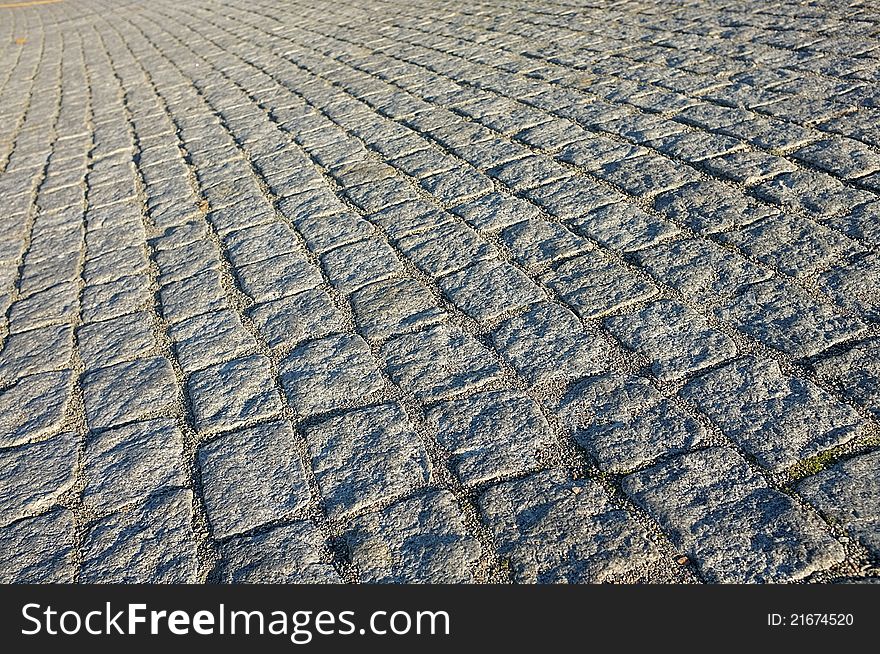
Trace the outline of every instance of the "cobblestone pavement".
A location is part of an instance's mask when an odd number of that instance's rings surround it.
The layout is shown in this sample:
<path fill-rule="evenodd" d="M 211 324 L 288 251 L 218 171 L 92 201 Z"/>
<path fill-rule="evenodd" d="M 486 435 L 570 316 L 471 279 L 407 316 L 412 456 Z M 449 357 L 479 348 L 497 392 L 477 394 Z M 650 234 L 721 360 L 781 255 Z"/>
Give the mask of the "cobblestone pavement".
<path fill-rule="evenodd" d="M 460 1 L 83 0 L 0 7 L 0 575 L 1 581 L 566 582 L 773 582 L 877 579 L 880 548 L 880 7 L 876 2 L 587 2 Z"/>

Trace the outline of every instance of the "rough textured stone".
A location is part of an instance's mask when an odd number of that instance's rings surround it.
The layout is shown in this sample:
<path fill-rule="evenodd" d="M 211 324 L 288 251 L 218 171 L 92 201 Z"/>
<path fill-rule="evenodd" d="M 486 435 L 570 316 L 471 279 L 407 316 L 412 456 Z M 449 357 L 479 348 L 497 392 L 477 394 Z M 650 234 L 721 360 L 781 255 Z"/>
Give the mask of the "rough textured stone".
<path fill-rule="evenodd" d="M 613 250 L 630 251 L 639 250 L 675 236 L 680 230 L 676 225 L 662 218 L 650 214 L 637 206 L 618 202 L 593 209 L 570 223 L 573 230 Z"/>
<path fill-rule="evenodd" d="M 236 272 L 241 283 L 242 290 L 256 302 L 264 302 L 297 293 L 320 285 L 322 281 L 319 270 L 300 254 L 289 254 L 278 256 L 256 263 L 236 267 Z"/>
<path fill-rule="evenodd" d="M 226 434 L 200 448 L 198 457 L 206 508 L 215 538 L 222 538 L 251 529 L 267 522 L 284 517 L 303 508 L 309 499 L 309 491 L 291 427 L 288 422 L 274 422 Z"/>
<path fill-rule="evenodd" d="M 76 572 L 74 540 L 76 530 L 72 513 L 65 508 L 59 508 L 42 515 L 22 520 L 0 529 L 0 583 L 72 583 Z"/>
<path fill-rule="evenodd" d="M 880 339 L 874 338 L 859 342 L 844 351 L 835 353 L 813 364 L 813 368 L 823 378 L 830 381 L 842 395 L 871 411 L 875 416 L 880 416 Z"/>
<path fill-rule="evenodd" d="M 846 265 L 834 268 L 821 276 L 822 289 L 840 305 L 866 320 L 874 322 L 880 321 L 880 256 L 873 253 L 866 256 L 857 258 Z"/>
<path fill-rule="evenodd" d="M 572 233 L 561 224 L 537 218 L 522 221 L 504 229 L 501 233 L 501 238 L 510 249 L 519 264 L 529 269 L 534 269 L 549 265 L 558 260 L 571 257 L 592 248 L 590 243 Z"/>
<path fill-rule="evenodd" d="M 817 507 L 828 519 L 841 526 L 850 534 L 857 539 L 876 556 L 880 553 L 880 506 L 876 500 L 880 491 L 880 451 L 851 458 L 804 480 L 797 487 L 799 493 L 811 504 Z"/>
<path fill-rule="evenodd" d="M 389 278 L 402 271 L 401 265 L 392 248 L 385 241 L 376 238 L 338 247 L 324 254 L 321 260 L 331 283 L 343 293 L 349 293 L 367 284 Z"/>
<path fill-rule="evenodd" d="M 256 348 L 256 344 L 252 336 L 245 330 L 236 314 L 228 309 L 192 317 L 175 324 L 170 328 L 169 333 L 174 343 L 175 353 L 183 371 L 189 373 L 226 360 L 245 355 Z"/>
<path fill-rule="evenodd" d="M 43 373 L 22 378 L 13 386 L 0 393 L 0 447 L 9 447 L 40 438 L 61 424 L 64 418 L 70 396 L 73 374 L 69 371 Z"/>
<path fill-rule="evenodd" d="M 138 311 L 152 305 L 152 297 L 149 278 L 145 275 L 138 275 L 119 278 L 112 282 L 87 286 L 83 289 L 81 301 L 81 313 L 83 320 L 87 322 L 105 320 L 118 316 Z"/>
<path fill-rule="evenodd" d="M 479 321 L 491 321 L 513 310 L 543 299 L 546 295 L 529 278 L 512 266 L 502 262 L 489 261 L 477 263 L 440 280 L 440 286 L 451 302 L 466 314 Z"/>
<path fill-rule="evenodd" d="M 654 199 L 654 207 L 675 221 L 684 224 L 695 231 L 704 234 L 716 233 L 743 227 L 779 211 L 762 204 L 726 185 L 716 182 L 701 182 L 692 183 L 660 195 Z"/>
<path fill-rule="evenodd" d="M 558 404 L 556 409 L 565 428 L 581 446 L 585 448 L 603 470 L 619 474 L 638 468 L 659 457 L 691 449 L 705 437 L 706 430 L 697 420 L 684 414 L 644 378 L 607 374 L 586 379 L 572 386 Z"/>
<path fill-rule="evenodd" d="M 280 396 L 272 379 L 269 360 L 259 354 L 210 366 L 191 375 L 187 383 L 196 427 L 199 431 L 212 431 L 232 428 L 250 421 L 273 416 L 281 410 Z"/>
<path fill-rule="evenodd" d="M 625 509 L 617 508 L 596 481 L 572 480 L 563 471 L 552 470 L 538 473 L 524 479 L 503 483 L 488 490 L 479 499 L 480 510 L 498 543 L 499 555 L 510 561 L 515 580 L 522 583 L 558 583 L 634 581 L 648 579 L 659 555 L 644 530 Z"/>
<path fill-rule="evenodd" d="M 764 465 L 774 469 L 783 467 L 849 440 L 857 434 L 860 421 L 856 412 L 811 382 L 782 374 L 776 362 L 745 357 L 695 379 L 682 389 L 681 395 L 694 403 L 719 425 L 722 431 Z"/>
<path fill-rule="evenodd" d="M 220 577 L 224 582 L 237 583 L 341 583 L 341 579 L 329 560 L 328 554 L 321 544 L 321 534 L 311 523 L 303 521 L 281 526 L 260 534 L 231 539 L 220 547 L 221 556 Z"/>
<path fill-rule="evenodd" d="M 482 231 L 493 231 L 501 228 L 536 216 L 538 212 L 536 208 L 521 199 L 497 193 L 489 193 L 475 200 L 457 206 L 452 211 L 463 219 L 476 229 Z"/>
<path fill-rule="evenodd" d="M 406 257 L 425 273 L 435 277 L 440 277 L 468 266 L 477 261 L 493 258 L 496 252 L 488 243 L 479 238 L 473 230 L 466 226 L 453 222 L 446 222 L 435 229 L 406 236 L 399 239 L 397 245 Z"/>
<path fill-rule="evenodd" d="M 307 338 L 318 338 L 338 329 L 343 325 L 343 318 L 328 295 L 320 289 L 311 289 L 296 294 L 254 306 L 249 312 L 256 325 L 258 333 L 272 349 L 288 348 Z"/>
<path fill-rule="evenodd" d="M 156 491 L 167 488 L 186 486 L 187 480 L 184 457 L 184 436 L 171 419 L 160 419 L 135 423 L 107 430 L 87 438 L 83 464 L 85 484 L 82 495 L 83 505 L 99 515 L 112 512 L 131 502 L 141 500 Z"/>
<path fill-rule="evenodd" d="M 380 398 L 384 383 L 368 345 L 360 336 L 339 335 L 305 343 L 294 349 L 281 363 L 279 367 L 281 382 L 290 404 L 298 414 L 305 416 L 358 405 Z"/>
<path fill-rule="evenodd" d="M 877 27 L 870 3 L 629 0 L 623 3 L 434 2 L 360 0 L 354 3 L 205 0 L 122 3 L 82 0 L 10 9 L 0 31 L 0 244 L 0 458 L 40 450 L 43 460 L 10 473 L 9 487 L 37 494 L 27 511 L 13 497 L 0 512 L 0 546 L 34 550 L 0 554 L 3 578 L 27 580 L 355 581 L 359 580 L 574 581 L 817 580 L 867 578 L 865 549 L 851 540 L 840 567 L 810 522 L 819 511 L 760 494 L 709 514 L 690 551 L 658 515 L 672 515 L 676 496 L 656 500 L 647 515 L 618 494 L 619 478 L 727 442 L 776 483 L 876 449 L 878 405 L 877 324 L 880 319 L 880 140 Z M 272 450 L 218 449 L 227 525 L 211 514 L 197 452 L 242 432 L 297 420 L 286 446 L 324 466 L 297 508 L 257 508 L 256 466 L 273 470 Z M 76 484 L 59 494 L 36 481 L 63 453 L 43 450 L 71 431 L 82 441 Z M 469 503 L 499 483 L 516 505 L 486 523 Z M 852 484 L 825 503 L 849 516 L 866 514 Z M 548 481 L 535 471 L 559 465 L 599 482 Z M 330 420 L 341 421 L 325 452 L 304 437 Z M 779 524 L 787 555 L 761 526 Z M 364 521 L 364 540 L 351 540 L 351 520 Z M 737 479 L 736 466 L 716 473 L 718 483 Z M 565 502 L 541 500 L 555 487 Z"/>
<path fill-rule="evenodd" d="M 82 379 L 83 392 L 86 415 L 90 429 L 100 429 L 160 413 L 169 409 L 176 401 L 177 386 L 173 371 L 167 358 L 157 357 L 150 359 L 140 359 L 107 367 L 85 374 Z"/>
<path fill-rule="evenodd" d="M 72 330 L 68 324 L 41 328 L 9 335 L 0 353 L 0 385 L 8 385 L 23 377 L 68 367 L 72 355 L 73 337 Z"/>
<path fill-rule="evenodd" d="M 717 308 L 714 313 L 723 321 L 730 322 L 743 331 L 775 349 L 800 357 L 812 356 L 838 343 L 858 335 L 866 328 L 860 320 L 842 314 L 827 305 L 818 303 L 803 291 L 779 278 L 774 278 L 742 289 L 730 305 Z"/>
<path fill-rule="evenodd" d="M 678 290 L 684 297 L 692 299 L 701 305 L 714 305 L 732 300 L 741 287 L 768 279 L 773 273 L 770 269 L 759 266 L 742 256 L 703 239 L 690 238 L 670 241 L 638 252 L 634 255 L 639 264 L 657 280 Z"/>
<path fill-rule="evenodd" d="M 583 256 L 564 263 L 545 277 L 545 283 L 552 289 L 583 319 L 587 319 L 604 315 L 618 309 L 643 300 L 649 299 L 658 293 L 657 287 L 647 279 L 620 264 L 608 260 L 597 254 L 589 253 Z"/>
<path fill-rule="evenodd" d="M 853 245 L 843 236 L 811 220 L 791 215 L 781 215 L 767 218 L 740 230 L 720 234 L 720 240 L 738 247 L 750 256 L 788 275 L 795 276 L 808 275 L 824 269 L 848 251 L 853 251 Z"/>
<path fill-rule="evenodd" d="M 0 450 L 0 524 L 5 524 L 29 514 L 35 513 L 47 507 L 62 494 L 73 486 L 78 465 L 79 437 L 73 433 L 63 433 L 46 441 Z"/>
<path fill-rule="evenodd" d="M 386 404 L 351 411 L 324 421 L 305 430 L 313 469 L 329 516 L 333 519 L 342 519 L 379 502 L 409 493 L 425 485 L 430 478 L 430 464 L 426 452 L 403 410 L 395 404 Z"/>
<path fill-rule="evenodd" d="M 735 356 L 737 352 L 736 346 L 729 337 L 709 327 L 704 317 L 681 304 L 668 300 L 660 300 L 649 305 L 636 313 L 606 318 L 604 323 L 609 330 L 622 341 L 625 346 L 644 353 L 651 362 L 653 373 L 662 380 L 676 379 L 706 367 L 710 367 Z"/>
<path fill-rule="evenodd" d="M 163 316 L 168 322 L 173 323 L 201 314 L 226 308 L 228 304 L 220 279 L 219 273 L 214 270 L 205 270 L 191 277 L 170 283 L 162 287 L 160 291 L 160 299 Z"/>
<path fill-rule="evenodd" d="M 360 581 L 368 583 L 467 583 L 475 580 L 475 570 L 480 564 L 481 545 L 469 532 L 453 495 L 447 491 L 430 491 L 416 497 L 401 501 L 381 511 L 366 514 L 354 520 L 346 536 L 353 563 L 357 566 Z"/>
<path fill-rule="evenodd" d="M 540 303 L 533 306 L 528 310 L 503 322 L 493 333 L 493 340 L 496 347 L 518 372 L 530 382 L 535 383 L 581 376 L 602 370 L 609 353 L 609 346 L 604 339 L 596 335 L 588 335 L 575 315 L 567 309 L 556 304 Z"/>
<path fill-rule="evenodd" d="M 154 325 L 152 316 L 145 312 L 139 312 L 100 322 L 88 324 L 77 330 L 77 341 L 80 355 L 87 369 L 94 369 L 107 366 L 148 355 L 155 345 L 153 333 Z"/>
<path fill-rule="evenodd" d="M 488 355 L 488 351 L 470 336 L 455 328 L 441 325 L 414 334 L 401 336 L 391 339 L 382 347 L 381 352 L 386 362 L 386 369 L 392 380 L 406 391 L 411 392 L 424 401 L 440 399 L 471 389 L 477 388 L 491 381 L 500 374 L 500 368 Z"/>
<path fill-rule="evenodd" d="M 440 403 L 428 412 L 427 418 L 439 444 L 450 454 L 450 465 L 465 485 L 472 485 L 529 471 L 537 467 L 543 451 L 552 447 L 553 438 L 546 420 L 533 400 L 523 395 L 508 391 L 491 391 L 478 393 L 466 398 Z"/>
<path fill-rule="evenodd" d="M 819 520 L 797 505 L 789 496 L 769 488 L 761 477 L 751 471 L 744 460 L 731 448 L 714 447 L 682 455 L 642 472 L 626 477 L 623 482 L 624 491 L 647 509 L 672 536 L 674 544 L 685 552 L 709 581 L 731 583 L 779 582 L 800 580 L 843 560 L 844 552 L 840 544 L 830 536 Z"/>
<path fill-rule="evenodd" d="M 350 298 L 358 329 L 370 340 L 383 340 L 393 335 L 413 331 L 442 320 L 445 315 L 427 289 L 417 281 L 410 279 L 392 279 L 374 283 L 355 291 Z"/>
<path fill-rule="evenodd" d="M 87 529 L 83 545 L 83 560 L 80 580 L 87 583 L 192 583 L 198 580 L 198 566 L 195 538 L 192 529 L 192 493 L 188 490 L 176 490 L 165 494 L 151 497 L 128 511 L 112 514 L 95 522 Z"/>

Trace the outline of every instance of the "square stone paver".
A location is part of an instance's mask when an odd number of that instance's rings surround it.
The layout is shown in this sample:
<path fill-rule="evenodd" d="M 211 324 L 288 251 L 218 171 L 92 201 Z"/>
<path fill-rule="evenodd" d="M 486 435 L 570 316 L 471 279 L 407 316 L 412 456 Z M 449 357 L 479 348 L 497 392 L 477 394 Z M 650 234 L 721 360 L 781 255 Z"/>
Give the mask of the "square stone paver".
<path fill-rule="evenodd" d="M 298 414 L 305 416 L 353 406 L 381 398 L 384 383 L 374 358 L 367 344 L 360 336 L 338 335 L 304 343 L 293 350 L 279 365 L 281 382 L 290 404 Z"/>
<path fill-rule="evenodd" d="M 281 408 L 280 397 L 272 378 L 270 361 L 261 355 L 247 357 L 213 365 L 192 374 L 187 383 L 196 428 L 202 432 L 228 429 L 277 414 Z"/>
<path fill-rule="evenodd" d="M 656 546 L 649 540 L 646 532 L 625 509 L 617 508 L 597 482 L 589 480 L 572 480 L 563 471 L 549 470 L 518 480 L 503 483 L 489 489 L 479 499 L 480 511 L 497 542 L 499 555 L 509 561 L 516 581 L 520 583 L 595 583 L 617 581 L 637 581 L 651 578 L 651 573 L 659 557 Z"/>
<path fill-rule="evenodd" d="M 358 568 L 360 581 L 364 583 L 466 583 L 475 581 L 475 571 L 480 566 L 482 549 L 478 540 L 471 535 L 453 495 L 447 491 L 429 491 L 419 496 L 401 501 L 383 510 L 366 514 L 355 519 L 346 535 L 353 562 Z"/>
<path fill-rule="evenodd" d="M 358 511 L 380 502 L 404 495 L 426 485 L 430 477 L 431 466 L 424 448 L 403 410 L 397 404 L 385 404 L 351 411 L 324 421 L 306 429 L 306 433 L 312 465 L 330 519 L 343 519 Z"/>
<path fill-rule="evenodd" d="M 239 533 L 301 510 L 309 500 L 309 490 L 290 424 L 286 422 L 273 422 L 223 435 L 199 448 L 198 459 L 206 508 L 215 538 L 224 538 L 232 534 Z"/>
<path fill-rule="evenodd" d="M 746 583 L 795 581 L 840 562 L 844 555 L 842 546 L 830 536 L 821 521 L 797 505 L 789 496 L 768 487 L 762 478 L 750 470 L 745 461 L 731 448 L 713 447 L 702 451 L 682 455 L 642 472 L 626 477 L 623 482 L 623 490 L 653 515 L 709 581 L 724 583 Z"/>

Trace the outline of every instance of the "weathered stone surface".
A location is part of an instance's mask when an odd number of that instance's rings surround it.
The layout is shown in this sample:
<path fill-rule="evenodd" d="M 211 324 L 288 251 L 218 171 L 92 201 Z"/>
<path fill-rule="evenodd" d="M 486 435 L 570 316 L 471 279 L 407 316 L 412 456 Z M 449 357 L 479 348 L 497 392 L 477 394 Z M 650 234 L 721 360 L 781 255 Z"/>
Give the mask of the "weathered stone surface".
<path fill-rule="evenodd" d="M 727 442 L 775 482 L 876 450 L 880 301 L 880 134 L 876 27 L 868 4 L 710 0 L 673 7 L 655 0 L 565 3 L 565 10 L 489 0 L 466 8 L 455 2 L 249 3 L 240 0 L 132 3 L 81 0 L 12 10 L 0 26 L 0 234 L 0 458 L 44 451 L 36 465 L 13 468 L 8 487 L 37 494 L 0 509 L 13 549 L 33 538 L 33 552 L 0 553 L 1 576 L 23 580 L 382 581 L 621 580 L 625 581 L 798 580 L 838 559 L 800 509 L 771 494 L 718 506 L 687 548 L 675 554 L 667 540 L 685 523 L 653 519 L 674 512 L 673 495 L 651 503 L 652 518 L 617 494 L 618 479 Z M 294 421 L 287 428 L 310 486 L 298 508 L 257 507 L 259 482 L 272 483 L 273 443 L 251 455 L 219 444 L 241 432 Z M 76 484 L 40 482 L 67 450 L 45 450 L 70 432 L 81 440 Z M 486 522 L 468 504 L 499 483 L 517 505 Z M 197 452 L 217 444 L 213 482 L 227 503 L 211 514 Z M 865 502 L 852 483 L 824 503 L 857 524 Z M 865 549 L 853 542 L 832 578 L 863 578 Z M 598 476 L 600 482 L 534 481 L 556 464 Z M 304 437 L 330 420 L 343 420 L 323 451 Z M 568 484 L 591 508 L 540 498 Z M 350 520 L 364 520 L 364 540 L 351 540 Z M 716 472 L 717 484 L 736 479 L 735 467 Z M 313 455 L 321 461 L 320 484 L 310 469 Z M 37 536 L 42 521 L 57 545 Z M 165 500 L 192 491 L 189 503 Z"/>
<path fill-rule="evenodd" d="M 223 582 L 233 583 L 341 583 L 341 579 L 331 563 L 320 533 L 311 523 L 304 521 L 281 526 L 257 535 L 234 538 L 221 545 L 220 577 Z"/>
<path fill-rule="evenodd" d="M 876 556 L 880 553 L 880 505 L 877 500 L 880 495 L 880 451 L 856 456 L 808 478 L 796 487 L 801 496 L 818 509 L 829 519 L 842 527 Z"/>
<path fill-rule="evenodd" d="M 682 455 L 642 472 L 626 477 L 623 482 L 623 490 L 653 515 L 709 581 L 729 583 L 745 583 L 795 581 L 827 568 L 843 559 L 844 553 L 840 544 L 829 535 L 820 521 L 795 503 L 789 496 L 769 488 L 761 477 L 751 471 L 745 461 L 731 448 L 714 447 Z"/>
<path fill-rule="evenodd" d="M 149 359 L 139 359 L 107 367 L 85 374 L 81 379 L 86 415 L 90 429 L 100 429 L 164 412 L 170 409 L 176 401 L 177 386 L 173 371 L 167 358 L 157 357 Z"/>
<path fill-rule="evenodd" d="M 706 430 L 697 420 L 684 414 L 659 392 L 647 379 L 607 374 L 586 379 L 573 385 L 558 403 L 556 410 L 564 427 L 581 446 L 585 448 L 603 470 L 615 473 L 623 473 L 640 467 L 659 457 L 688 450 L 705 438 Z"/>
<path fill-rule="evenodd" d="M 393 250 L 384 240 L 372 238 L 336 248 L 324 254 L 320 259 L 330 281 L 342 293 L 349 293 L 365 285 L 394 276 L 403 270 L 400 262 Z"/>
<path fill-rule="evenodd" d="M 857 319 L 841 314 L 828 305 L 819 303 L 797 287 L 779 278 L 773 278 L 767 281 L 749 286 L 741 290 L 731 304 L 716 308 L 715 313 L 721 321 L 730 322 L 740 330 L 753 336 L 768 346 L 797 357 L 812 356 L 838 343 L 858 335 L 865 330 L 865 325 Z"/>
<path fill-rule="evenodd" d="M 213 365 L 192 374 L 187 383 L 196 428 L 202 432 L 229 429 L 258 419 L 271 417 L 281 410 L 280 396 L 272 379 L 270 361 L 260 354 Z"/>
<path fill-rule="evenodd" d="M 603 370 L 609 351 L 608 343 L 601 336 L 586 333 L 581 323 L 571 311 L 557 304 L 543 302 L 532 306 L 529 310 L 505 321 L 493 332 L 493 340 L 496 347 L 518 372 L 531 383 L 536 383 L 577 377 Z"/>
<path fill-rule="evenodd" d="M 87 529 L 83 545 L 83 559 L 80 580 L 87 583 L 195 583 L 198 579 L 198 564 L 195 539 L 192 529 L 192 492 L 188 490 L 176 490 L 165 494 L 153 496 L 129 510 L 112 514 L 95 522 Z"/>
<path fill-rule="evenodd" d="M 9 311 L 10 332 L 18 332 L 33 329 L 47 325 L 72 321 L 78 309 L 78 286 L 73 282 L 63 282 L 32 294 L 13 303 Z"/>
<path fill-rule="evenodd" d="M 462 399 L 443 402 L 429 410 L 427 417 L 437 441 L 450 455 L 450 465 L 465 485 L 473 485 L 503 477 L 515 475 L 535 469 L 538 465 L 542 452 L 552 446 L 553 438 L 546 420 L 533 400 L 523 395 L 508 391 L 490 391 L 478 393 Z"/>
<path fill-rule="evenodd" d="M 313 265 L 300 253 L 277 256 L 260 262 L 236 267 L 242 290 L 256 302 L 264 302 L 295 294 L 319 285 L 323 282 L 318 268 Z"/>
<path fill-rule="evenodd" d="M 874 338 L 856 343 L 844 351 L 835 353 L 813 364 L 814 370 L 824 379 L 831 382 L 839 393 L 872 412 L 875 416 L 880 416 L 880 339 Z"/>
<path fill-rule="evenodd" d="M 402 409 L 397 404 L 384 404 L 377 406 L 354 410 L 329 419 L 306 429 L 306 434 L 312 465 L 328 515 L 333 519 L 341 519 L 377 503 L 407 494 L 427 484 L 430 477 L 430 463 L 423 446 Z"/>
<path fill-rule="evenodd" d="M 175 353 L 183 371 L 189 373 L 219 362 L 247 354 L 256 348 L 256 342 L 243 326 L 237 315 L 228 309 L 192 317 L 175 324 L 168 331 L 174 343 Z"/>
<path fill-rule="evenodd" d="M 823 290 L 841 306 L 869 321 L 876 322 L 880 321 L 880 257 L 875 252 L 866 256 L 857 258 L 848 264 L 834 268 L 822 275 L 820 282 Z"/>
<path fill-rule="evenodd" d="M 394 382 L 424 401 L 440 399 L 484 385 L 500 375 L 500 368 L 489 356 L 489 352 L 472 337 L 451 326 L 439 325 L 414 334 L 400 336 L 390 340 L 380 349 L 386 363 L 386 370 Z"/>
<path fill-rule="evenodd" d="M 319 255 L 331 249 L 373 236 L 375 229 L 370 223 L 354 214 L 346 212 L 330 216 L 319 216 L 307 215 L 296 221 L 296 226 L 303 236 L 308 247 L 311 251 Z"/>
<path fill-rule="evenodd" d="M 675 236 L 680 230 L 676 225 L 662 218 L 648 213 L 637 206 L 622 202 L 618 202 L 593 209 L 582 216 L 570 222 L 571 227 L 578 233 L 589 238 L 610 249 L 630 252 L 639 250 Z"/>
<path fill-rule="evenodd" d="M 170 323 L 174 323 L 196 315 L 226 308 L 228 304 L 220 279 L 219 273 L 214 270 L 205 270 L 191 277 L 170 283 L 160 289 L 160 299 L 163 317 Z"/>
<path fill-rule="evenodd" d="M 470 228 L 457 222 L 446 222 L 434 229 L 409 235 L 397 240 L 397 245 L 406 257 L 425 273 L 435 277 L 440 277 L 469 266 L 476 261 L 494 258 L 495 250 Z"/>
<path fill-rule="evenodd" d="M 242 429 L 224 435 L 200 448 L 198 458 L 206 508 L 215 538 L 222 538 L 251 529 L 267 522 L 285 517 L 303 508 L 309 500 L 309 491 L 291 427 L 288 422 L 274 422 L 247 429 Z"/>
<path fill-rule="evenodd" d="M 79 353 L 87 369 L 95 369 L 119 363 L 148 355 L 155 346 L 155 340 L 153 335 L 154 321 L 150 313 L 138 312 L 105 321 L 87 324 L 77 330 L 77 341 Z"/>
<path fill-rule="evenodd" d="M 43 515 L 18 521 L 8 526 L 0 528 L 0 583 L 72 583 L 76 572 L 74 539 L 76 529 L 72 512 L 63 508 L 58 508 Z"/>
<path fill-rule="evenodd" d="M 498 554 L 509 561 L 516 581 L 523 583 L 560 583 L 630 581 L 648 580 L 659 555 L 644 529 L 635 521 L 627 510 L 616 507 L 597 482 L 590 480 L 572 480 L 561 470 L 549 470 L 518 480 L 500 484 L 486 491 L 479 499 L 480 510 L 499 544 Z"/>
<path fill-rule="evenodd" d="M 430 491 L 416 497 L 398 502 L 381 511 L 365 514 L 352 521 L 352 525 L 346 536 L 353 563 L 357 566 L 361 583 L 466 583 L 475 581 L 475 571 L 480 566 L 481 545 L 470 533 L 453 495 L 447 491 Z"/>
<path fill-rule="evenodd" d="M 634 253 L 635 258 L 643 268 L 659 281 L 672 287 L 701 305 L 713 305 L 730 302 L 742 286 L 765 280 L 772 276 L 773 272 L 750 261 L 743 256 L 705 240 L 696 238 L 687 238 L 668 242 Z"/>
<path fill-rule="evenodd" d="M 248 311 L 254 321 L 260 335 L 272 349 L 288 348 L 307 338 L 317 338 L 339 329 L 343 323 L 343 317 L 325 291 L 318 289 L 311 289 L 293 295 L 256 305 Z"/>
<path fill-rule="evenodd" d="M 517 223 L 501 231 L 501 238 L 511 250 L 518 263 L 526 268 L 533 269 L 549 265 L 558 260 L 571 257 L 593 248 L 589 241 L 578 237 L 561 224 L 538 218 L 532 218 Z"/>
<path fill-rule="evenodd" d="M 658 289 L 648 279 L 618 263 L 608 260 L 599 254 L 589 253 L 564 263 L 544 278 L 546 285 L 558 293 L 563 301 L 573 309 L 581 318 L 586 319 L 602 316 L 615 310 L 652 297 L 658 293 Z"/>
<path fill-rule="evenodd" d="M 159 284 L 164 284 L 185 279 L 206 270 L 218 270 L 220 266 L 220 254 L 215 244 L 206 239 L 199 239 L 179 247 L 156 252 L 155 259 L 159 272 Z"/>
<path fill-rule="evenodd" d="M 695 379 L 682 389 L 681 395 L 710 416 L 726 434 L 765 466 L 775 469 L 784 467 L 851 439 L 857 434 L 861 422 L 855 411 L 809 381 L 783 375 L 776 362 L 745 357 Z"/>
<path fill-rule="evenodd" d="M 809 219 L 784 214 L 777 216 L 772 216 L 741 230 L 722 233 L 719 238 L 722 242 L 735 245 L 752 257 L 788 275 L 795 276 L 804 276 L 824 269 L 848 251 L 853 251 L 853 244 L 843 236 Z"/>
<path fill-rule="evenodd" d="M 10 449 L 0 449 L 0 524 L 6 524 L 27 515 L 35 513 L 47 507 L 62 494 L 73 486 L 78 465 L 79 437 L 74 433 L 63 433 L 45 441 L 24 445 Z"/>
<path fill-rule="evenodd" d="M 293 350 L 281 363 L 279 367 L 281 382 L 290 404 L 298 414 L 305 416 L 372 402 L 381 398 L 384 382 L 367 343 L 359 336 L 338 335 L 304 343 Z"/>
<path fill-rule="evenodd" d="M 160 419 L 133 423 L 87 437 L 83 465 L 83 473 L 85 484 L 82 495 L 83 505 L 99 515 L 112 512 L 131 502 L 142 500 L 154 492 L 162 489 L 186 486 L 188 478 L 185 469 L 183 435 L 171 419 Z"/>
<path fill-rule="evenodd" d="M 112 282 L 87 286 L 83 290 L 81 300 L 81 314 L 84 321 L 88 322 L 104 320 L 144 309 L 152 305 L 152 298 L 149 279 L 145 274 L 120 278 Z"/>
<path fill-rule="evenodd" d="M 73 375 L 71 371 L 43 373 L 22 378 L 15 385 L 0 392 L 0 447 L 9 447 L 40 438 L 61 424 L 64 419 L 73 381 Z"/>
<path fill-rule="evenodd" d="M 0 385 L 8 385 L 23 377 L 68 367 L 72 355 L 73 337 L 72 328 L 68 325 L 58 325 L 22 332 L 8 336 L 0 353 Z"/>
<path fill-rule="evenodd" d="M 825 216 L 839 213 L 871 197 L 847 187 L 840 181 L 829 175 L 805 170 L 782 173 L 756 186 L 753 192 L 759 197 L 789 209 L 805 211 L 820 216 Z"/>
<path fill-rule="evenodd" d="M 235 231 L 227 235 L 224 240 L 228 257 L 235 266 L 245 265 L 266 260 L 276 256 L 297 253 L 300 249 L 293 230 L 284 223 L 279 221 L 254 226 Z"/>
<path fill-rule="evenodd" d="M 524 274 L 509 264 L 493 261 L 484 261 L 473 265 L 440 280 L 440 288 L 455 306 L 474 319 L 480 321 L 491 321 L 510 311 L 527 305 L 545 298 L 545 294 Z"/>
<path fill-rule="evenodd" d="M 410 332 L 443 320 L 445 314 L 437 305 L 436 301 L 427 289 L 417 281 L 404 278 L 380 281 L 361 288 L 353 293 L 350 298 L 358 330 L 371 340 L 383 340 L 393 335 Z"/>
<path fill-rule="evenodd" d="M 632 314 L 608 317 L 604 322 L 607 328 L 629 348 L 643 352 L 651 362 L 653 373 L 662 380 L 676 379 L 690 374 L 700 369 L 715 365 L 738 354 L 736 346 L 729 337 L 708 326 L 706 319 L 685 306 L 671 300 L 659 300 Z"/>
<path fill-rule="evenodd" d="M 493 192 L 479 198 L 457 206 L 452 211 L 479 231 L 493 231 L 523 220 L 536 217 L 538 213 L 537 209 L 521 199 Z"/>
<path fill-rule="evenodd" d="M 675 221 L 684 224 L 695 231 L 704 234 L 709 234 L 743 227 L 779 211 L 757 202 L 752 198 L 726 185 L 716 182 L 699 181 L 662 194 L 655 198 L 654 207 Z"/>

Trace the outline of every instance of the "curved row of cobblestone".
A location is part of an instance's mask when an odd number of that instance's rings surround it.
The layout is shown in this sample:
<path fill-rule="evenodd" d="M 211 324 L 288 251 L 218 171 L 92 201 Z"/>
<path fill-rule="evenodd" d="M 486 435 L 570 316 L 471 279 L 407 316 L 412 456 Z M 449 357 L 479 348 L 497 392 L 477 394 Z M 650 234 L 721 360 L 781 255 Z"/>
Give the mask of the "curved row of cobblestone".
<path fill-rule="evenodd" d="M 0 577 L 3 581 L 554 582 L 752 582 L 875 579 L 880 553 L 880 25 L 876 4 L 699 2 L 458 2 L 213 0 L 134 2 L 89 1 L 0 9 L 0 447 Z"/>

